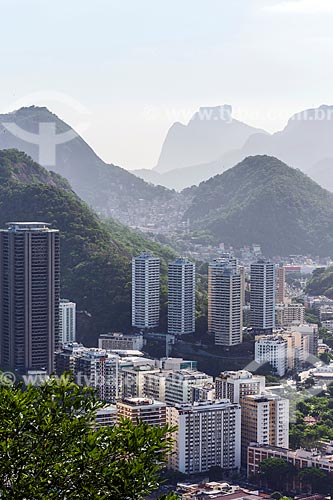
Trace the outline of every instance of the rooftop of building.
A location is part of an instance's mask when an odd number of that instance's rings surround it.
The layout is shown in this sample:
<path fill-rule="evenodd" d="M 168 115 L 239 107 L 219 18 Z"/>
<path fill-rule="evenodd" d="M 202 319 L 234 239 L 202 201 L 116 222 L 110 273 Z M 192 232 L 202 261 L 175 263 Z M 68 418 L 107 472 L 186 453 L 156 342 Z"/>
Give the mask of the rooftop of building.
<path fill-rule="evenodd" d="M 141 333 L 135 333 L 127 334 L 120 332 L 109 332 L 105 333 L 101 333 L 99 337 L 99 338 L 104 339 L 108 339 L 135 338 L 139 338 L 143 337 L 143 334 Z"/>
<path fill-rule="evenodd" d="M 133 407 L 150 406 L 166 406 L 166 403 L 156 400 L 150 398 L 131 397 L 127 398 L 124 398 L 117 403 L 122 404 Z"/>
<path fill-rule="evenodd" d="M 136 260 L 147 260 L 152 259 L 160 261 L 158 260 L 161 260 L 157 257 L 148 252 L 143 252 L 139 255 L 133 258 Z"/>
<path fill-rule="evenodd" d="M 177 370 L 171 371 L 169 375 L 176 377 L 178 376 L 180 379 L 184 378 L 189 380 L 205 378 L 213 378 L 206 374 L 206 373 L 195 370 L 185 369 L 181 369 L 183 370 Z"/>
<path fill-rule="evenodd" d="M 265 445 L 257 443 L 250 443 L 249 447 L 254 448 L 263 449 L 275 453 L 279 454 L 283 453 L 289 457 L 297 458 L 310 459 L 314 461 L 318 461 L 325 460 L 326 462 L 333 463 L 333 442 L 322 442 L 321 445 L 321 449 L 313 449 L 309 450 L 302 448 L 295 450 L 287 449 L 269 445 Z"/>
<path fill-rule="evenodd" d="M 281 335 L 276 335 L 272 334 L 274 335 L 262 335 L 256 336 L 256 342 L 270 342 L 279 344 L 283 344 L 287 342 L 287 340 Z"/>
<path fill-rule="evenodd" d="M 169 263 L 169 265 L 181 265 L 179 266 L 187 265 L 194 266 L 194 263 L 192 262 L 188 259 L 184 257 L 180 257 L 175 260 Z"/>
<path fill-rule="evenodd" d="M 56 229 L 50 229 L 50 224 L 45 222 L 8 222 L 7 224 L 6 222 L 7 230 L 3 230 L 1 231 L 18 232 L 22 231 L 29 232 L 60 232 Z"/>
<path fill-rule="evenodd" d="M 187 403 L 176 404 L 175 407 L 178 411 L 184 412 L 203 411 L 211 410 L 222 409 L 226 407 L 231 407 L 240 408 L 239 404 L 235 403 L 231 403 L 229 399 L 221 399 L 219 400 L 199 402 L 194 402 L 193 404 Z"/>
<path fill-rule="evenodd" d="M 252 373 L 246 370 L 240 370 L 238 371 L 229 371 L 221 372 L 219 376 L 219 378 L 227 379 L 240 380 L 246 381 L 246 380 L 259 381 L 259 379 L 264 379 L 265 377 L 261 375 L 255 374 Z"/>
<path fill-rule="evenodd" d="M 266 402 L 274 400 L 282 400 L 283 398 L 277 394 L 269 393 L 270 392 L 265 392 L 261 394 L 255 394 L 247 395 L 243 396 L 243 399 L 252 400 L 257 402 L 258 403 L 262 402 Z"/>

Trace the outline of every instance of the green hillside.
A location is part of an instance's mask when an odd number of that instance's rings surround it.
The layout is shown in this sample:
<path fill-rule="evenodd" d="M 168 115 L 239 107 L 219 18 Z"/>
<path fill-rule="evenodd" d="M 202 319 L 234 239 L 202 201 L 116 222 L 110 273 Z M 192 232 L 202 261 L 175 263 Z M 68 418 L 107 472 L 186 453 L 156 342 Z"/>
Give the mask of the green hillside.
<path fill-rule="evenodd" d="M 326 268 L 328 269 L 323 268 L 317 269 L 313 272 L 312 276 L 307 284 L 306 291 L 309 295 L 324 295 L 332 299 L 333 297 L 333 267 Z"/>
<path fill-rule="evenodd" d="M 289 167 L 278 159 L 267 156 L 254 156 L 246 159 L 221 175 L 216 176 L 198 186 L 185 191 L 188 196 L 192 196 L 191 204 L 185 216 L 190 219 L 192 230 L 201 231 L 219 241 L 238 247 L 252 243 L 260 243 L 265 255 L 287 255 L 293 253 L 310 253 L 314 255 L 333 255 L 333 195 L 321 187 L 300 171 Z"/>
<path fill-rule="evenodd" d="M 172 251 L 153 243 L 115 222 L 102 223 L 95 213 L 71 190 L 67 181 L 60 176 L 49 172 L 35 163 L 25 154 L 14 150 L 0 151 L 0 228 L 8 221 L 43 220 L 61 231 L 62 296 L 77 301 L 78 310 L 87 311 L 85 327 L 82 331 L 82 340 L 88 344 L 94 344 L 97 333 L 120 329 L 124 327 L 130 328 L 131 266 L 131 257 L 141 251 L 149 250 L 162 259 L 162 301 L 166 303 L 166 263 L 175 256 Z"/>

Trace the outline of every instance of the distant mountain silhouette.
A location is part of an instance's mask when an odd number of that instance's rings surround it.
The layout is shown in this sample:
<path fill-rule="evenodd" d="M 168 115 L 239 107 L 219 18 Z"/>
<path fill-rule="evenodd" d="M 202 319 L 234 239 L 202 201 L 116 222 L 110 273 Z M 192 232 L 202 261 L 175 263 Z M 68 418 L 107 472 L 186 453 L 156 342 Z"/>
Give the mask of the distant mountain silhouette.
<path fill-rule="evenodd" d="M 259 132 L 251 134 L 240 148 L 236 148 L 230 143 L 227 151 L 209 161 L 202 162 L 202 158 L 198 155 L 198 162 L 192 162 L 191 166 L 174 169 L 157 177 L 151 178 L 151 182 L 157 182 L 170 188 L 181 189 L 191 186 L 222 172 L 251 155 L 265 154 L 276 157 L 290 165 L 307 173 L 324 187 L 333 191 L 333 171 L 331 159 L 333 155 L 333 106 L 322 105 L 318 108 L 305 110 L 292 116 L 284 129 L 271 135 Z M 141 171 L 136 174 L 146 179 L 146 171 Z M 162 147 L 166 148 L 167 142 Z M 188 147 L 184 142 L 184 148 Z"/>
<path fill-rule="evenodd" d="M 260 131 L 235 119 L 232 116 L 232 108 L 228 105 L 213 107 L 201 107 L 193 116 L 187 125 L 177 122 L 172 125 L 168 132 L 161 151 L 157 166 L 155 168 L 157 172 L 164 173 L 177 168 L 187 167 L 201 163 L 206 163 L 217 159 L 231 149 L 237 149 L 243 146 L 246 140 L 253 134 Z"/>
<path fill-rule="evenodd" d="M 112 216 L 125 223 L 132 223 L 129 214 L 136 213 L 139 221 L 142 214 L 149 212 L 153 214 L 160 211 L 161 203 L 167 203 L 174 198 L 174 194 L 163 187 L 149 184 L 126 170 L 112 164 L 107 164 L 100 159 L 89 145 L 78 134 L 72 139 L 56 146 L 56 165 L 43 165 L 48 169 L 58 173 L 67 179 L 77 194 L 100 214 Z M 26 152 L 34 161 L 39 162 L 39 152 L 38 145 L 26 141 L 8 130 L 8 123 L 17 125 L 21 130 L 31 133 L 38 134 L 40 123 L 55 123 L 56 134 L 65 133 L 73 129 L 45 107 L 30 106 L 32 107 L 22 108 L 12 113 L 0 115 L 0 149 L 15 149 Z"/>

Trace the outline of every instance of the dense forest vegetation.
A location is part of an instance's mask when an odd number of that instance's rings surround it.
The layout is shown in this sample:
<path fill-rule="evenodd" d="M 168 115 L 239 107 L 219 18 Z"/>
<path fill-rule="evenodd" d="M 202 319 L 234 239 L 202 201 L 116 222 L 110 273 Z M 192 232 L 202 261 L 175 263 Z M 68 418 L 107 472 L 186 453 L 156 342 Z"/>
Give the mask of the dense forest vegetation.
<path fill-rule="evenodd" d="M 297 403 L 296 420 L 290 427 L 290 445 L 294 450 L 300 447 L 311 448 L 320 447 L 320 441 L 333 441 L 333 385 L 330 385 L 326 392 Z M 310 424 L 306 422 L 305 417 L 313 417 L 315 421 Z"/>
<path fill-rule="evenodd" d="M 285 255 L 296 253 L 328 256 L 332 254 L 333 242 L 333 194 L 325 190 L 300 171 L 289 167 L 279 160 L 268 156 L 255 156 L 246 158 L 239 164 L 223 173 L 212 178 L 196 187 L 186 190 L 187 195 L 193 197 L 191 204 L 185 216 L 190 219 L 192 229 L 199 230 L 215 238 L 216 243 L 222 241 L 238 248 L 253 242 L 261 244 L 264 255 Z"/>
<path fill-rule="evenodd" d="M 333 297 L 333 267 L 329 267 L 327 268 L 321 268 L 317 269 L 312 273 L 312 277 L 310 279 L 307 283 L 306 292 L 310 295 L 324 295 L 332 299 Z"/>

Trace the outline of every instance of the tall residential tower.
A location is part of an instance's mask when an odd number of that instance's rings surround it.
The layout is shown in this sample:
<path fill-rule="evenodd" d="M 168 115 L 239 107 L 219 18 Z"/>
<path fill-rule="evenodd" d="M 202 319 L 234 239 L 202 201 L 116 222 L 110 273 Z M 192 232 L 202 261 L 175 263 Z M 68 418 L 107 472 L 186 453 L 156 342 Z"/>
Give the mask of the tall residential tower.
<path fill-rule="evenodd" d="M 187 259 L 180 258 L 168 265 L 168 334 L 178 335 L 195 333 L 195 265 Z"/>
<path fill-rule="evenodd" d="M 235 263 L 222 259 L 217 259 L 209 264 L 208 275 L 208 331 L 215 336 L 215 345 L 229 346 L 236 345 L 242 342 L 242 303 L 243 299 L 242 286 L 242 278 L 236 268 Z"/>
<path fill-rule="evenodd" d="M 132 326 L 141 329 L 157 328 L 159 324 L 160 300 L 160 260 L 148 253 L 143 253 L 132 259 Z"/>
<path fill-rule="evenodd" d="M 251 291 L 250 298 L 251 320 L 251 325 L 255 332 L 259 334 L 268 334 L 272 333 L 275 326 L 275 266 L 271 261 L 259 260 L 257 262 L 251 265 Z"/>
<path fill-rule="evenodd" d="M 48 224 L 37 222 L 14 222 L 7 224 L 8 229 L 0 231 L 0 353 L 2 366 L 24 373 L 30 370 L 44 369 L 50 374 L 54 368 L 54 354 L 59 342 L 59 305 L 60 279 L 59 230 L 50 229 Z"/>

